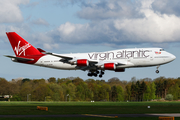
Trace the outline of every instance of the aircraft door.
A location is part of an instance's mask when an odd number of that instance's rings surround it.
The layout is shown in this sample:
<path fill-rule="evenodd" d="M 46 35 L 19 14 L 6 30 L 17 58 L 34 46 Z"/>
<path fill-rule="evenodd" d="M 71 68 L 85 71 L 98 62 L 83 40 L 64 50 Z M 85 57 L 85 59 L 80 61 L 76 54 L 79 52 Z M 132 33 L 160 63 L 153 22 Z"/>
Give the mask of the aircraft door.
<path fill-rule="evenodd" d="M 153 51 L 151 51 L 150 54 L 150 61 L 153 61 L 154 57 Z"/>
<path fill-rule="evenodd" d="M 43 66 L 44 62 L 42 58 L 41 58 L 40 62 L 40 66 Z"/>

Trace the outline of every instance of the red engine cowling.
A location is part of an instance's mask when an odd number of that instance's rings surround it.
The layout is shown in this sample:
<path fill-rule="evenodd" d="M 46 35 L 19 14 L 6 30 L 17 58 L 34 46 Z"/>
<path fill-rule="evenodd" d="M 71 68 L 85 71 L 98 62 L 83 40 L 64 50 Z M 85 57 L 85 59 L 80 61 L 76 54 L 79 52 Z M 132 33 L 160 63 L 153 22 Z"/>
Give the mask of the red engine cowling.
<path fill-rule="evenodd" d="M 76 62 L 77 66 L 88 66 L 89 64 L 88 60 L 86 59 L 81 59 L 77 60 L 77 64 Z"/>
<path fill-rule="evenodd" d="M 116 68 L 115 64 L 113 63 L 105 63 L 104 65 L 104 69 L 107 70 L 115 70 Z"/>

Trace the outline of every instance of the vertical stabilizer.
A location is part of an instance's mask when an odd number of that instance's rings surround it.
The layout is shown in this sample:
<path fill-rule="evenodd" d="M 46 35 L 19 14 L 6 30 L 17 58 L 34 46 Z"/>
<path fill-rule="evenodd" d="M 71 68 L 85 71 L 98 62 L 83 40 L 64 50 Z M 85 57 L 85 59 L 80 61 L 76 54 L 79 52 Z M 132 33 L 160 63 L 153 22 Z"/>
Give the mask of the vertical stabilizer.
<path fill-rule="evenodd" d="M 16 56 L 24 56 L 37 55 L 42 54 L 41 52 L 34 47 L 20 36 L 16 33 L 14 32 L 6 32 L 8 38 L 10 42 L 14 52 Z"/>

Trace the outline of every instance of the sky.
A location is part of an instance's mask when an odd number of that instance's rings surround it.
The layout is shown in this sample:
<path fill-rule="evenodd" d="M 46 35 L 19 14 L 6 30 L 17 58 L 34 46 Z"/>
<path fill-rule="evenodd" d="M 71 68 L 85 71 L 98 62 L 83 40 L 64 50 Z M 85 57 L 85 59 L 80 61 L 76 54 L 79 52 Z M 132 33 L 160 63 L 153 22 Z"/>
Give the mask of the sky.
<path fill-rule="evenodd" d="M 175 78 L 180 77 L 179 71 L 180 65 L 179 61 L 180 57 L 179 50 L 180 52 L 180 1 L 176 0 L 4 0 L 0 0 L 0 67 L 1 65 L 0 76 L 10 81 L 10 80 L 21 77 L 25 78 L 36 79 L 44 78 L 47 79 L 51 77 L 60 78 L 75 77 L 79 77 L 85 80 L 90 78 L 107 80 L 111 78 L 116 77 L 120 79 L 129 81 L 133 76 L 137 79 L 149 78 L 154 79 L 163 76 L 167 78 Z M 103 78 L 91 77 L 87 76 L 88 71 L 75 70 L 60 70 L 23 64 L 12 62 L 11 59 L 5 57 L 2 55 L 15 55 L 5 33 L 7 32 L 15 32 L 37 48 L 41 48 L 47 51 L 61 54 L 66 53 L 98 52 L 128 48 L 160 47 L 173 54 L 176 56 L 176 60 L 170 63 L 160 66 L 160 74 L 155 74 L 156 67 L 134 68 L 129 68 L 124 72 L 118 72 L 106 71 Z"/>

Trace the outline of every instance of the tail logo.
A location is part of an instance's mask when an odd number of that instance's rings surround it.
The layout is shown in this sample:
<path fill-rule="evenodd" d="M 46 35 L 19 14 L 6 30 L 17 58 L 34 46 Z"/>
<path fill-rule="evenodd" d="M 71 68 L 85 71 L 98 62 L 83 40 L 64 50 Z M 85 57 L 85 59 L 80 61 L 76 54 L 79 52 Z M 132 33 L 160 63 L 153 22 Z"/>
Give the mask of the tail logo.
<path fill-rule="evenodd" d="M 31 44 L 28 44 L 30 43 L 23 45 L 25 46 L 20 47 L 21 40 L 20 42 L 19 40 L 18 45 L 18 46 L 14 48 L 14 50 L 18 57 L 19 56 L 23 53 L 25 57 L 25 54 L 26 56 L 25 52 L 30 46 L 31 48 Z"/>

